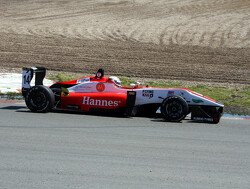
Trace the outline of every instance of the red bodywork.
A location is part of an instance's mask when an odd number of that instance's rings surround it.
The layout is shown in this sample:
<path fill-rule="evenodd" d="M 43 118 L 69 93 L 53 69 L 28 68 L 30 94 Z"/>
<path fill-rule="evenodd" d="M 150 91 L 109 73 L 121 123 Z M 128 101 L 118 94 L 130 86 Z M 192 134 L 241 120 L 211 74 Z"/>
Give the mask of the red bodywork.
<path fill-rule="evenodd" d="M 66 109 L 77 109 L 85 111 L 89 111 L 91 107 L 92 108 L 96 108 L 111 109 L 121 108 L 126 107 L 127 94 L 121 93 L 116 94 L 112 93 L 73 93 L 71 92 L 69 96 L 61 96 L 61 108 Z"/>
<path fill-rule="evenodd" d="M 91 83 L 92 82 L 96 82 L 96 88 L 98 92 L 92 93 L 84 93 L 70 92 L 70 95 L 68 96 L 61 95 L 61 101 L 60 108 L 65 109 L 72 109 L 76 110 L 89 111 L 91 107 L 92 108 L 113 109 L 121 108 L 125 108 L 126 106 L 127 97 L 127 93 L 115 93 L 105 92 L 105 87 L 102 83 L 112 83 L 114 86 L 115 84 L 111 82 L 105 77 L 101 79 L 95 79 L 94 75 L 89 77 L 82 78 L 80 79 L 90 78 Z M 75 85 L 79 79 L 67 82 L 57 82 L 61 84 Z"/>

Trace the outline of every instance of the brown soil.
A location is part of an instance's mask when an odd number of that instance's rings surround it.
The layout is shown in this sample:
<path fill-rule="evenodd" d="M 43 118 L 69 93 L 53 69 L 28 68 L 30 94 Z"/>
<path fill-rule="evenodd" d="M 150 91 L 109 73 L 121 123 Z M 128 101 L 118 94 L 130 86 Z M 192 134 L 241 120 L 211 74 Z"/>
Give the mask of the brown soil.
<path fill-rule="evenodd" d="M 71 0 L 59 1 L 21 1 L 17 0 L 9 1 L 0 0 L 0 27 L 0 70 L 14 70 L 26 66 L 42 66 L 54 71 L 63 71 L 85 73 L 95 73 L 99 67 L 103 67 L 108 75 L 122 75 L 132 77 L 177 80 L 196 82 L 228 83 L 250 85 L 250 0 L 227 1 L 223 0 L 199 1 L 186 0 L 158 1 L 141 0 L 119 1 L 110 0 L 84 1 Z"/>

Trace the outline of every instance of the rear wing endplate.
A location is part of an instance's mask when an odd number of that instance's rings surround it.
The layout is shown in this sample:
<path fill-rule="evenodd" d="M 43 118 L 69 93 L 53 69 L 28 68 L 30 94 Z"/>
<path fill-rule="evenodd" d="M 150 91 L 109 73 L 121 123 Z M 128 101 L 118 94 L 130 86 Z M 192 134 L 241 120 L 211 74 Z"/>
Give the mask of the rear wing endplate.
<path fill-rule="evenodd" d="M 35 72 L 35 85 L 43 85 L 43 79 L 45 78 L 46 72 L 46 68 L 42 67 L 23 67 L 22 72 L 22 93 L 25 98 L 27 92 L 32 86 L 31 87 L 31 82 L 33 78 Z"/>

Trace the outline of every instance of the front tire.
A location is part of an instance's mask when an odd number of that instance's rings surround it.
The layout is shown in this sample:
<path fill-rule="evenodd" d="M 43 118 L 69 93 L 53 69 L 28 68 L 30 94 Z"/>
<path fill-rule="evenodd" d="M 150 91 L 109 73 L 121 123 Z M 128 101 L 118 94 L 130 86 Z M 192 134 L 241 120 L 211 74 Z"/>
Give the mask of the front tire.
<path fill-rule="evenodd" d="M 178 96 L 169 96 L 162 102 L 161 109 L 161 113 L 164 119 L 168 121 L 175 122 L 179 122 L 185 118 L 188 113 L 188 105 L 187 103 L 182 97 Z"/>
<path fill-rule="evenodd" d="M 37 86 L 32 87 L 28 92 L 25 98 L 25 101 L 28 108 L 33 112 L 46 112 L 50 111 L 52 107 L 53 107 L 55 102 L 55 98 L 53 93 L 51 89 L 45 86 L 41 85 L 37 85 Z"/>

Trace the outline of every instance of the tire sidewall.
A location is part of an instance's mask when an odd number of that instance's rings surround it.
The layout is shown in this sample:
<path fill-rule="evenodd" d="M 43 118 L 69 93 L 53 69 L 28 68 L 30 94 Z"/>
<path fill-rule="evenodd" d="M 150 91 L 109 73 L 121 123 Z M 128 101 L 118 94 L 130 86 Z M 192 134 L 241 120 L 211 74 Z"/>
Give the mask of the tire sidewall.
<path fill-rule="evenodd" d="M 170 96 L 163 100 L 161 107 L 161 114 L 163 115 L 164 119 L 168 120 L 166 121 L 178 122 L 184 119 L 188 113 L 188 105 L 186 101 L 182 97 L 173 95 L 174 96 Z M 178 106 L 181 106 L 181 112 L 179 116 L 175 117 L 171 116 L 167 111 L 166 109 L 167 105 L 168 105 L 173 102 L 174 102 L 178 104 Z"/>
<path fill-rule="evenodd" d="M 42 85 L 39 85 L 32 87 L 28 92 L 25 98 L 25 101 L 28 108 L 33 112 L 47 112 L 53 107 L 55 99 L 54 96 L 53 92 L 47 87 Z M 36 93 L 40 93 L 44 98 L 43 105 L 38 107 L 33 101 L 33 100 L 35 97 Z"/>

